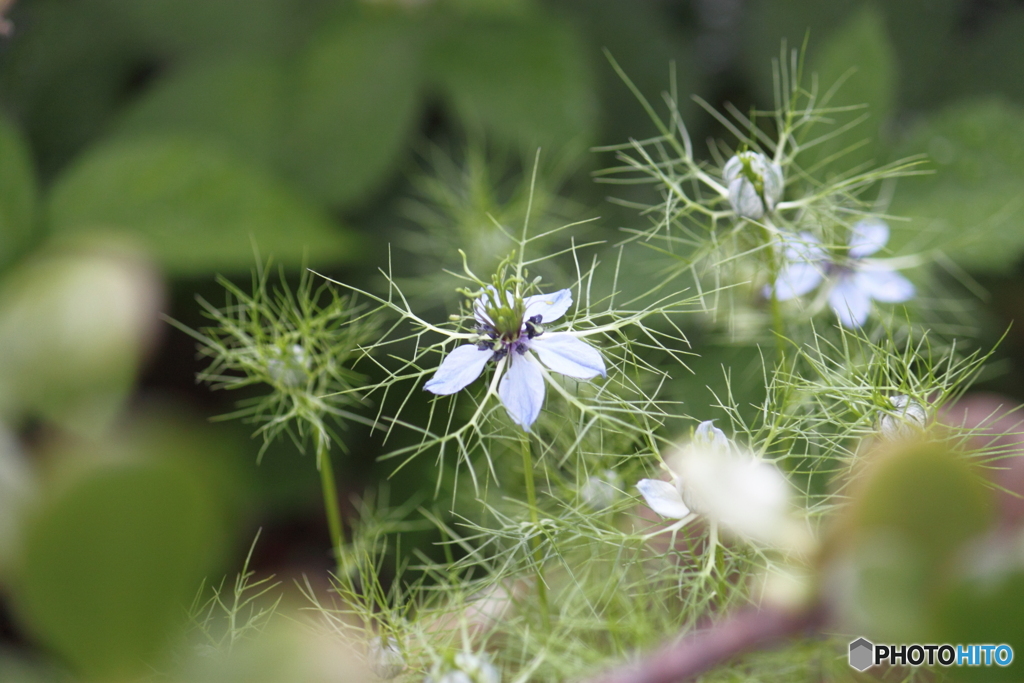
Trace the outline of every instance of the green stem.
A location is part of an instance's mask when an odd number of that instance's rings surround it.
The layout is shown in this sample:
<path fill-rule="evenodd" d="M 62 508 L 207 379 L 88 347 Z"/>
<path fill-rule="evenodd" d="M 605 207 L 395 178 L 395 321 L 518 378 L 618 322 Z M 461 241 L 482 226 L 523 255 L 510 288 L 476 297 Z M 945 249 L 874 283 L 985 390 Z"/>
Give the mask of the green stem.
<path fill-rule="evenodd" d="M 536 531 L 531 542 L 535 567 L 538 599 L 540 604 L 542 621 L 546 630 L 550 631 L 550 612 L 547 594 L 547 588 L 544 580 L 542 567 L 543 557 L 541 549 L 539 509 L 537 503 L 534 475 L 534 467 L 529 436 L 524 434 L 521 440 L 524 476 L 531 522 Z"/>
<path fill-rule="evenodd" d="M 342 571 L 342 553 L 344 541 L 344 535 L 337 493 L 337 488 L 330 457 L 329 449 L 322 445 L 318 445 L 318 461 L 324 502 L 333 551 L 339 575 Z"/>

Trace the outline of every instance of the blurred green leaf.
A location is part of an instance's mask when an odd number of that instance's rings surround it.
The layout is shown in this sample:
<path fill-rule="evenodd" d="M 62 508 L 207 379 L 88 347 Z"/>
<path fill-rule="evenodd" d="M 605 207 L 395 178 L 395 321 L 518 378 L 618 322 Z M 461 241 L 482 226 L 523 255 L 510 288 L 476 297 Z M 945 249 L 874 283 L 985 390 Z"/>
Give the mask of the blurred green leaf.
<path fill-rule="evenodd" d="M 20 617 L 42 643 L 61 654 L 87 676 L 111 679 L 146 673 L 178 632 L 220 537 L 211 501 L 189 471 L 165 460 L 106 465 L 79 477 L 44 506 L 27 531 L 23 564 L 16 598 Z"/>
<path fill-rule="evenodd" d="M 325 3 L 321 0 L 144 0 L 89 0 L 91 4 L 99 5 L 108 13 L 112 22 L 145 46 L 148 52 L 164 57 L 173 56 L 176 61 L 199 62 L 229 54 L 246 54 L 264 56 L 269 52 L 285 52 L 304 39 L 319 18 Z"/>
<path fill-rule="evenodd" d="M 894 233 L 890 246 L 904 251 L 917 250 L 938 246 L 964 267 L 980 270 L 998 271 L 1010 268 L 1024 251 L 1024 199 L 1020 190 L 1024 185 L 1024 110 L 997 99 L 965 102 L 946 108 L 917 126 L 899 150 L 899 156 L 926 152 L 934 163 L 935 174 L 904 179 L 899 185 L 890 212 L 914 219 L 908 224 L 893 223 Z"/>
<path fill-rule="evenodd" d="M 942 63 L 951 57 L 955 61 L 961 58 L 961 53 L 952 46 L 963 18 L 966 3 L 961 0 L 901 0 L 897 2 L 878 2 L 877 6 L 886 14 L 889 34 L 898 59 L 900 74 L 899 101 L 904 108 L 923 108 L 949 99 L 948 91 L 944 90 Z"/>
<path fill-rule="evenodd" d="M 28 3 L 17 3 L 14 8 L 17 29 L 9 44 L 5 41 L 3 57 L 0 61 L 0 87 L 5 107 L 20 121 L 36 152 L 38 165 L 44 176 L 48 176 L 65 163 L 103 129 L 122 102 L 139 67 L 145 59 L 134 37 L 122 31 L 118 21 L 96 2 L 65 2 L 61 0 L 38 0 Z"/>
<path fill-rule="evenodd" d="M 419 110 L 419 66 L 422 29 L 397 16 L 372 16 L 353 18 L 346 16 L 330 25 L 311 41 L 300 58 L 294 88 L 289 98 L 293 103 L 284 144 L 284 163 L 290 174 L 317 197 L 334 205 L 347 206 L 362 202 L 394 172 L 396 163 L 415 126 Z"/>
<path fill-rule="evenodd" d="M 805 36 L 809 37 L 808 48 L 812 56 L 820 46 L 825 45 L 829 39 L 863 3 L 859 0 L 831 0 L 827 3 L 816 0 L 753 0 L 746 5 L 742 20 L 741 59 L 759 106 L 763 108 L 774 106 L 773 92 L 772 61 L 779 59 L 781 42 L 785 39 L 788 50 L 801 49 Z"/>
<path fill-rule="evenodd" d="M 8 273 L 0 288 L 0 353 L 6 360 L 0 368 L 0 398 L 5 414 L 13 420 L 25 415 L 45 417 L 74 432 L 93 434 L 102 432 L 117 415 L 132 386 L 140 364 L 153 339 L 161 301 L 161 282 L 152 268 L 138 253 L 117 244 L 110 243 L 48 249 L 33 255 Z"/>
<path fill-rule="evenodd" d="M 270 176 L 213 147 L 181 139 L 157 137 L 111 143 L 97 148 L 76 162 L 55 184 L 48 202 L 48 219 L 52 232 L 67 234 L 98 231 L 109 231 L 136 238 L 173 274 L 250 270 L 253 260 L 253 241 L 262 253 L 285 265 L 299 265 L 307 255 L 309 265 L 328 264 L 353 257 L 356 240 L 352 234 L 331 224 L 326 216 Z"/>
<path fill-rule="evenodd" d="M 114 126 L 113 133 L 116 138 L 164 133 L 180 134 L 206 141 L 220 142 L 238 157 L 264 165 L 270 165 L 274 160 L 283 125 L 283 98 L 286 75 L 283 65 L 270 59 L 232 57 L 187 66 L 160 79 L 132 104 Z"/>
<path fill-rule="evenodd" d="M 1018 104 L 1024 104 L 1024 54 L 1020 47 L 1021 35 L 1024 35 L 1024 9 L 1018 6 L 991 13 L 984 23 L 965 35 L 951 36 L 948 42 L 936 41 L 935 47 L 942 50 L 941 57 L 930 65 L 932 70 L 939 74 L 939 86 L 947 97 L 983 96 L 998 93 Z"/>
<path fill-rule="evenodd" d="M 812 148 L 798 160 L 805 168 L 836 154 L 843 154 L 831 166 L 841 172 L 874 159 L 881 146 L 881 130 L 892 111 L 896 93 L 896 59 L 887 35 L 883 17 L 872 4 L 866 4 L 818 49 L 811 65 L 812 72 L 817 74 L 819 94 L 823 95 L 839 84 L 830 100 L 821 106 L 840 107 L 867 105 L 866 109 L 835 113 L 829 116 L 835 123 L 828 128 L 818 126 L 815 131 L 817 135 L 826 134 L 867 114 L 869 118 L 851 129 Z M 843 151 L 867 140 L 868 144 L 844 153 Z"/>
<path fill-rule="evenodd" d="M 869 463 L 848 511 L 842 542 L 848 543 L 853 577 L 847 596 L 849 608 L 855 611 L 854 619 L 867 636 L 891 639 L 895 642 L 934 642 L 933 611 L 937 592 L 941 589 L 952 559 L 967 541 L 985 532 L 993 518 L 993 506 L 990 493 L 968 464 L 941 444 L 893 444 L 874 454 L 875 461 Z"/>
<path fill-rule="evenodd" d="M 28 246 L 34 226 L 37 193 L 32 160 L 27 145 L 16 130 L 4 119 L 0 117 L 0 268 L 5 267 Z"/>
<path fill-rule="evenodd" d="M 607 49 L 648 100 L 658 106 L 661 102 L 660 93 L 670 91 L 670 64 L 674 63 L 680 110 L 685 122 L 692 123 L 690 115 L 697 108 L 690 96 L 704 86 L 702 67 L 695 59 L 693 34 L 679 30 L 666 7 L 648 3 L 624 3 L 617 0 L 562 0 L 559 4 L 572 12 L 573 23 L 585 29 L 587 45 L 583 54 L 595 70 L 601 97 L 601 143 L 618 144 L 630 138 L 642 139 L 659 134 L 656 127 L 608 62 L 603 50 Z"/>
<path fill-rule="evenodd" d="M 959 577 L 939 603 L 939 642 L 1008 644 L 1014 649 L 1015 659 L 1010 667 L 958 667 L 950 671 L 955 680 L 982 681 L 1021 681 L 1024 664 L 1018 654 L 1024 650 L 1024 612 L 1020 609 L 1024 602 L 1024 568 L 1020 554 L 1020 538 L 990 539 L 990 548 L 979 545 L 970 548 L 962 559 L 968 568 L 966 576 Z"/>
<path fill-rule="evenodd" d="M 456 113 L 472 126 L 478 126 L 501 141 L 520 145 L 531 151 L 538 146 L 559 149 L 572 142 L 586 144 L 593 141 L 597 114 L 593 77 L 581 42 L 571 27 L 553 17 L 541 15 L 520 20 L 469 21 L 452 25 L 433 43 L 428 59 L 430 75 L 448 97 Z"/>

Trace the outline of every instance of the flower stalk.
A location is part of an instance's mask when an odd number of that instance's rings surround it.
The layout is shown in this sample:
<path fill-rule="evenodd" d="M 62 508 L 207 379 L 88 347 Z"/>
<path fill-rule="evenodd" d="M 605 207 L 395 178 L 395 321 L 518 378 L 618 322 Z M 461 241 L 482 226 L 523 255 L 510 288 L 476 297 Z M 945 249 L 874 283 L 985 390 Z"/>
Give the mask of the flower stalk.
<path fill-rule="evenodd" d="M 540 529 L 540 516 L 537 500 L 534 470 L 534 463 L 529 435 L 524 433 L 520 438 L 526 492 L 531 524 L 534 528 L 535 532 L 532 537 L 531 542 L 537 588 L 537 593 L 542 623 L 546 632 L 551 630 L 550 609 L 547 592 L 547 587 L 543 573 L 543 554 L 539 535 Z"/>

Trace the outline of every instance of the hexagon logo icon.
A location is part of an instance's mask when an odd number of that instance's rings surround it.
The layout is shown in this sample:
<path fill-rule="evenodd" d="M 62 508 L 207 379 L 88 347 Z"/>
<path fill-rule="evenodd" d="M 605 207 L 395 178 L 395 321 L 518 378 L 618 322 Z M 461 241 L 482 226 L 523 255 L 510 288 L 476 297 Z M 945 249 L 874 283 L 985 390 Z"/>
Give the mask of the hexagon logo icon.
<path fill-rule="evenodd" d="M 864 638 L 859 638 L 849 643 L 849 665 L 853 668 L 862 672 L 873 665 L 873 653 L 874 647 L 872 643 Z"/>

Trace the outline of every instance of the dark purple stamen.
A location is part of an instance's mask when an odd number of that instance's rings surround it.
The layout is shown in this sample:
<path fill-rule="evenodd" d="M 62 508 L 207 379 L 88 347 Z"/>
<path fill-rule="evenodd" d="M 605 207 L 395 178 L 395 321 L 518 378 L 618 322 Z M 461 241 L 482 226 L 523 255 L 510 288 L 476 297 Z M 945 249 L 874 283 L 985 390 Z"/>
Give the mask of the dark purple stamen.
<path fill-rule="evenodd" d="M 542 315 L 536 315 L 529 318 L 518 333 L 505 335 L 500 334 L 493 325 L 483 322 L 478 322 L 476 328 L 479 335 L 488 337 L 477 342 L 477 348 L 482 351 L 493 350 L 492 361 L 499 361 L 514 351 L 519 355 L 525 354 L 528 347 L 527 341 L 539 336 L 543 331 L 540 325 L 542 319 Z"/>

